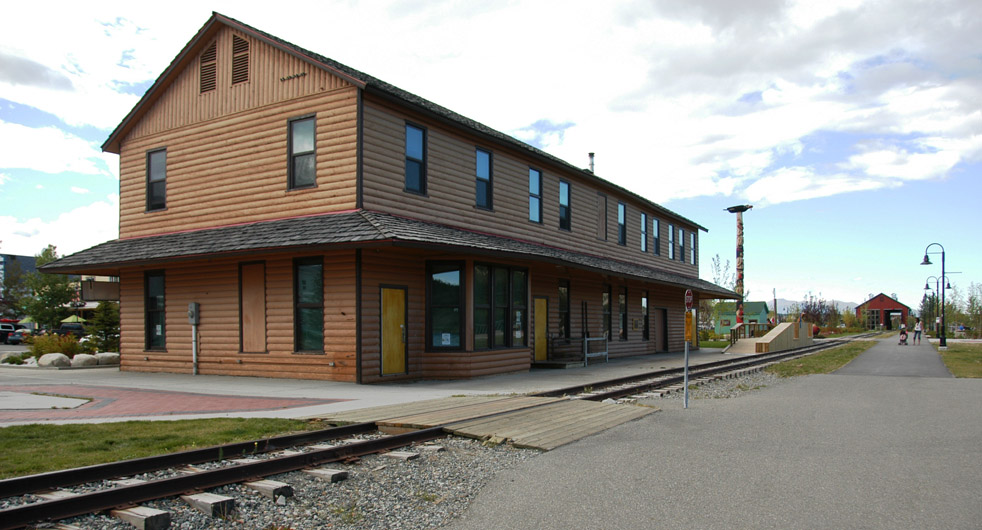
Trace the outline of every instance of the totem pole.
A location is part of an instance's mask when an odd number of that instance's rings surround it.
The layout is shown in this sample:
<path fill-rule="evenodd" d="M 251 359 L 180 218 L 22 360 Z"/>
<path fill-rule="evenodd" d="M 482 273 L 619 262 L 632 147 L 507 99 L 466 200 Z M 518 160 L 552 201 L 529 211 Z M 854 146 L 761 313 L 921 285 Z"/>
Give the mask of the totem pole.
<path fill-rule="evenodd" d="M 736 314 L 736 324 L 742 324 L 744 313 L 743 309 L 744 281 L 744 255 L 743 247 L 744 245 L 742 213 L 751 209 L 753 205 L 740 205 L 727 208 L 727 212 L 736 213 L 737 228 L 736 267 L 736 280 L 734 290 L 739 297 L 737 301 Z"/>

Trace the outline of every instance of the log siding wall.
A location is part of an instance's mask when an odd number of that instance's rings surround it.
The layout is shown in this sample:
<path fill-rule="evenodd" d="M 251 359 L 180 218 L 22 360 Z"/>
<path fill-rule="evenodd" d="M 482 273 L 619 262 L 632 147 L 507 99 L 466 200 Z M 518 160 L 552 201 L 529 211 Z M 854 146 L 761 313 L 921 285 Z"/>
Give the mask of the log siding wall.
<path fill-rule="evenodd" d="M 698 232 L 695 227 L 647 209 L 628 198 L 615 195 L 612 190 L 599 190 L 595 184 L 567 170 L 543 164 L 530 157 L 448 128 L 431 119 L 394 108 L 389 104 L 366 97 L 364 101 L 363 205 L 366 209 L 384 211 L 550 245 L 586 253 L 640 263 L 692 277 L 698 277 L 698 268 L 687 258 L 685 262 L 667 259 L 667 227 L 669 223 L 685 229 L 686 233 Z M 427 127 L 427 195 L 404 192 L 405 126 L 406 121 Z M 494 209 L 486 210 L 475 206 L 475 147 L 493 152 Z M 627 245 L 617 244 L 616 233 L 608 234 L 606 241 L 598 241 L 597 191 L 608 196 L 607 225 L 612 233 L 617 227 L 617 201 L 627 204 Z M 528 170 L 530 166 L 542 171 L 542 223 L 535 223 L 528 220 Z M 572 223 L 570 232 L 559 228 L 559 179 L 570 182 Z M 640 213 L 648 213 L 649 241 L 647 253 L 640 250 Z M 661 221 L 661 255 L 654 255 L 650 223 L 653 218 Z"/>
<path fill-rule="evenodd" d="M 201 304 L 199 332 L 199 373 L 212 374 L 356 381 L 357 313 L 355 250 L 313 254 L 253 256 L 242 260 L 227 259 L 184 263 L 164 267 L 165 289 L 166 351 L 144 351 L 143 267 L 121 272 L 121 370 L 190 373 L 192 369 L 191 328 L 186 316 L 187 304 L 193 301 Z M 528 267 L 530 286 L 528 296 L 527 329 L 534 329 L 533 298 L 548 297 L 549 317 L 547 334 L 556 334 L 559 328 L 558 279 L 570 280 L 571 342 L 559 346 L 561 351 L 573 355 L 580 353 L 583 330 L 582 303 L 587 302 L 586 323 L 590 337 L 602 336 L 601 298 L 604 286 L 610 284 L 615 295 L 621 286 L 628 288 L 628 341 L 614 339 L 609 342 L 610 357 L 656 353 L 658 342 L 653 321 L 650 341 L 641 339 L 641 292 L 650 291 L 649 309 L 664 308 L 668 311 L 668 344 L 671 351 L 682 350 L 683 291 L 546 264 L 528 263 L 417 250 L 386 247 L 361 251 L 361 381 L 369 383 L 416 379 L 455 379 L 529 370 L 536 340 L 530 330 L 527 347 L 473 351 L 473 267 L 475 262 Z M 465 346 L 459 351 L 430 352 L 425 349 L 426 287 L 426 262 L 431 260 L 464 262 Z M 293 258 L 318 255 L 324 258 L 324 354 L 294 353 Z M 380 290 L 382 286 L 406 287 L 409 356 L 406 374 L 381 376 L 380 321 L 381 311 Z M 264 263 L 268 353 L 240 353 L 239 277 L 240 263 Z"/>
<path fill-rule="evenodd" d="M 198 94 L 198 61 L 185 69 L 120 144 L 120 238 L 352 209 L 357 206 L 357 88 L 258 41 L 250 42 L 250 81 L 230 86 L 231 50 L 221 51 L 231 40 L 230 29 L 219 34 L 218 89 Z M 287 120 L 304 115 L 316 115 L 316 187 L 297 190 L 287 190 Z M 166 209 L 146 212 L 146 151 L 167 147 Z M 279 79 L 298 71 L 309 72 L 303 77 L 283 81 Z"/>
<path fill-rule="evenodd" d="M 324 260 L 324 354 L 297 354 L 294 350 L 292 258 L 319 254 L 269 256 L 263 259 L 250 258 L 248 262 L 262 261 L 266 264 L 265 279 L 268 353 L 243 353 L 239 351 L 239 261 L 231 259 L 184 263 L 165 267 L 165 317 L 166 351 L 144 351 L 143 269 L 129 269 L 121 272 L 121 370 L 133 371 L 192 373 L 191 326 L 186 315 L 188 303 L 197 301 L 201 306 L 198 333 L 199 374 L 211 374 L 354 381 L 356 369 L 355 282 L 354 251 L 340 251 L 321 254 Z"/>

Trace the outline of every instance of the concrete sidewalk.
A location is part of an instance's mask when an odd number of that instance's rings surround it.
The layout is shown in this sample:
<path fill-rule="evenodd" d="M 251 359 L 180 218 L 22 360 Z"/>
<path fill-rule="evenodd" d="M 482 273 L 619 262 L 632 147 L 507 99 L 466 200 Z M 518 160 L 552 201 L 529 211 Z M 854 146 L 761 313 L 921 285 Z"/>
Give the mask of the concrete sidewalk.
<path fill-rule="evenodd" d="M 423 381 L 407 383 L 364 385 L 326 381 L 156 373 L 122 372 L 115 367 L 72 370 L 53 370 L 0 365 L 0 426 L 25 423 L 67 423 L 120 421 L 136 419 L 180 419 L 222 417 L 266 417 L 305 418 L 333 412 L 461 395 L 482 394 L 521 394 L 581 384 L 654 370 L 683 366 L 683 354 L 677 352 L 612 360 L 607 363 L 593 363 L 588 368 L 556 369 L 536 369 L 526 372 L 454 381 Z M 704 349 L 691 354 L 690 365 L 724 360 L 718 349 Z"/>

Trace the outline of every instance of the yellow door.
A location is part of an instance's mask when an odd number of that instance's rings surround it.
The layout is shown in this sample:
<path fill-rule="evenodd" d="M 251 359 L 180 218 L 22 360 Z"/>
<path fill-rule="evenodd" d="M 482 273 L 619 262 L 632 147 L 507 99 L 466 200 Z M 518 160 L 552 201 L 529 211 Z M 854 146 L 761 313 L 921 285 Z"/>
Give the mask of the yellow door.
<path fill-rule="evenodd" d="M 407 372 L 406 364 L 407 350 L 406 292 L 404 288 L 381 288 L 381 317 L 382 375 L 397 374 L 403 374 Z"/>
<path fill-rule="evenodd" d="M 547 361 L 548 345 L 547 331 L 548 327 L 548 299 L 544 298 L 535 298 L 534 303 L 534 352 L 536 361 Z"/>

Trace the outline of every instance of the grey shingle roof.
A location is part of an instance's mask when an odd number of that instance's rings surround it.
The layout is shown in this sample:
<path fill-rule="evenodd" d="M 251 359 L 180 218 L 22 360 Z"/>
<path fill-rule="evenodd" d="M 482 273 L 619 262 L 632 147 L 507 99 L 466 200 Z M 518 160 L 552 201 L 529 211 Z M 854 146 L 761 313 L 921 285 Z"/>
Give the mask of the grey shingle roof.
<path fill-rule="evenodd" d="M 114 130 L 103 145 L 103 150 L 111 150 L 110 146 L 115 145 L 117 150 L 119 140 L 135 122 L 141 108 L 153 101 L 162 90 L 167 78 L 178 75 L 178 67 L 184 58 L 203 44 L 200 38 L 216 23 L 232 26 L 307 60 L 333 70 L 357 84 L 363 85 L 363 89 L 399 101 L 512 147 L 539 159 L 548 161 L 578 174 L 583 178 L 613 190 L 626 197 L 630 197 L 647 206 L 659 214 L 687 223 L 703 231 L 709 231 L 705 227 L 617 184 L 601 178 L 589 171 L 571 164 L 524 142 L 368 74 L 301 47 L 227 16 L 214 12 L 212 16 L 159 77 L 137 104 Z"/>
<path fill-rule="evenodd" d="M 345 247 L 376 246 L 386 244 L 421 247 L 444 247 L 462 251 L 543 261 L 692 289 L 703 293 L 703 297 L 735 298 L 737 294 L 706 281 L 641 265 L 529 242 L 378 212 L 362 210 L 271 221 L 136 238 L 113 240 L 62 258 L 42 267 L 44 272 L 77 273 L 100 270 L 116 270 L 120 268 L 218 256 Z"/>

